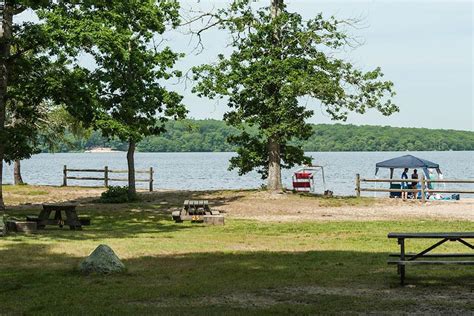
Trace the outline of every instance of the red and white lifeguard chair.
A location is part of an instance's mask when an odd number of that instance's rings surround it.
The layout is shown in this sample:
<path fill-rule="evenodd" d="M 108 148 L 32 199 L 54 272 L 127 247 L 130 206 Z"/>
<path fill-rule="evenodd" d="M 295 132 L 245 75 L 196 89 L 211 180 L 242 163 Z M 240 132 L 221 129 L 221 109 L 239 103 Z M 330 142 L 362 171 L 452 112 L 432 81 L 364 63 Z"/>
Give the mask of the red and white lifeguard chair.
<path fill-rule="evenodd" d="M 301 168 L 295 171 L 292 178 L 293 190 L 297 192 L 306 192 L 315 193 L 316 189 L 315 184 L 316 175 L 320 170 L 322 177 L 321 177 L 323 184 L 323 191 L 326 190 L 325 178 L 324 173 L 324 169 L 322 166 L 314 165 L 309 165 Z"/>

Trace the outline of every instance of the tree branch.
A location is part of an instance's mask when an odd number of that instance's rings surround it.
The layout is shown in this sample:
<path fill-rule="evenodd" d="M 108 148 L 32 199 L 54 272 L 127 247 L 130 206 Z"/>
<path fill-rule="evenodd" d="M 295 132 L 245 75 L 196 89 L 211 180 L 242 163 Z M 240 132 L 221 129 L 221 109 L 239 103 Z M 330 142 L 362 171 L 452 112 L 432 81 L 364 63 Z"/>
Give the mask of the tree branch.
<path fill-rule="evenodd" d="M 15 6 L 14 5 L 13 11 L 13 15 L 17 15 L 25 11 L 27 8 L 23 6 L 19 5 Z"/>

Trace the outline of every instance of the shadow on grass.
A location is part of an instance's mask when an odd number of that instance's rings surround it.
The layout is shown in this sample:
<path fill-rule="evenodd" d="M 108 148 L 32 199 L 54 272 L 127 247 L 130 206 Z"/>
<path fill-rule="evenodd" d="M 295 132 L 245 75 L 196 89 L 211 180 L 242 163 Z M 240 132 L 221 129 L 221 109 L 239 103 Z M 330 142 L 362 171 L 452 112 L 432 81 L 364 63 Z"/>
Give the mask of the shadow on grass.
<path fill-rule="evenodd" d="M 2 313 L 84 313 L 97 314 L 114 312 L 131 313 L 191 313 L 196 314 L 249 312 L 254 313 L 364 313 L 411 312 L 415 310 L 443 313 L 469 312 L 472 307 L 473 298 L 474 276 L 472 269 L 460 267 L 429 267 L 408 269 L 408 282 L 416 287 L 399 287 L 395 268 L 386 266 L 386 254 L 349 251 L 276 252 L 200 253 L 139 257 L 123 261 L 128 268 L 128 273 L 106 277 L 95 276 L 83 277 L 73 270 L 82 259 L 53 252 L 49 246 L 20 243 L 12 244 L 0 250 L 0 274 L 1 294 L 4 299 Z"/>
<path fill-rule="evenodd" d="M 101 212 L 84 212 L 80 214 L 90 215 L 92 222 L 90 226 L 83 226 L 83 230 L 71 230 L 66 226 L 62 228 L 50 225 L 45 229 L 39 230 L 34 234 L 30 238 L 45 238 L 58 241 L 65 240 L 89 240 L 112 239 L 134 238 L 146 234 L 163 234 L 188 230 L 192 230 L 198 228 L 202 228 L 203 224 L 183 223 L 174 223 L 168 216 L 158 215 L 118 213 L 116 214 L 104 214 Z M 17 236 L 23 238 L 28 238 L 28 235 L 17 234 Z M 10 232 L 9 237 L 15 238 L 15 234 Z"/>
<path fill-rule="evenodd" d="M 140 201 L 120 204 L 110 204 L 100 203 L 95 199 L 87 198 L 71 200 L 63 203 L 78 203 L 77 211 L 79 216 L 87 216 L 91 218 L 91 226 L 83 226 L 83 231 L 70 231 L 66 225 L 62 230 L 55 226 L 49 226 L 44 230 L 39 231 L 38 234 L 45 235 L 59 239 L 83 240 L 93 238 L 122 238 L 146 233 L 169 232 L 192 229 L 203 225 L 185 223 L 177 224 L 171 220 L 171 212 L 182 207 L 184 200 L 201 199 L 214 192 L 210 191 L 168 191 L 164 192 L 140 193 Z M 38 216 L 42 208 L 42 204 L 28 204 L 26 205 L 10 206 L 7 215 L 22 220 L 28 215 Z M 218 207 L 242 198 L 243 194 L 225 198 L 218 196 L 211 199 L 206 198 L 212 207 Z"/>
<path fill-rule="evenodd" d="M 182 207 L 185 200 L 209 200 L 211 207 L 218 207 L 240 199 L 245 197 L 245 192 L 252 192 L 256 190 L 241 190 L 237 195 L 229 197 L 219 196 L 219 192 L 226 192 L 224 191 L 188 191 L 175 190 L 171 191 L 147 192 L 138 192 L 139 200 L 135 202 L 118 204 L 109 204 L 101 203 L 98 197 L 85 197 L 65 200 L 58 196 L 55 200 L 59 203 L 75 203 L 81 206 L 112 206 L 119 209 L 124 209 L 134 205 L 152 205 L 173 208 Z M 17 190 L 27 195 L 44 195 L 51 194 L 45 191 L 41 191 L 41 186 L 38 190 L 36 187 L 27 187 L 28 191 L 22 186 L 11 186 Z M 13 206 L 8 206 L 8 209 L 12 211 L 21 210 L 25 208 L 41 208 L 42 203 L 27 203 L 29 202 Z M 56 194 L 61 194 L 62 187 L 55 187 L 59 190 Z M 80 187 L 77 189 L 87 189 L 87 187 Z M 74 187 L 67 187 L 73 191 Z M 15 189 L 9 189 L 12 193 Z"/>

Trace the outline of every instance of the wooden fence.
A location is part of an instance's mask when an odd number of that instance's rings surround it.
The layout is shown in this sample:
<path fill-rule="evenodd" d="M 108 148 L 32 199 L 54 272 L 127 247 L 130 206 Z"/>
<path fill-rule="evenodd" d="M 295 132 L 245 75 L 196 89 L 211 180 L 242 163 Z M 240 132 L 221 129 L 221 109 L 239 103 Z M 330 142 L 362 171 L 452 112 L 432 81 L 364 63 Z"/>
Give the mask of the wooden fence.
<path fill-rule="evenodd" d="M 112 174 L 128 174 L 128 170 L 112 170 L 105 166 L 104 169 L 68 169 L 66 165 L 64 165 L 63 174 L 63 186 L 68 186 L 68 180 L 76 180 L 99 181 L 103 181 L 105 187 L 109 187 L 109 182 L 128 182 L 128 178 L 114 178 Z M 134 174 L 148 174 L 148 179 L 136 179 L 135 182 L 143 182 L 149 184 L 149 191 L 152 192 L 154 179 L 153 178 L 154 172 L 152 167 L 148 170 L 136 170 Z M 79 176 L 70 176 L 69 173 L 100 173 L 104 175 L 102 177 L 98 176 L 85 177 Z"/>
<path fill-rule="evenodd" d="M 454 189 L 430 189 L 429 186 L 430 183 L 445 183 L 470 184 L 474 184 L 474 179 L 426 179 L 422 174 L 420 179 L 383 179 L 363 178 L 362 179 L 358 173 L 356 176 L 356 193 L 359 198 L 362 191 L 363 192 L 409 192 L 416 193 L 421 192 L 421 198 L 424 203 L 426 199 L 426 193 L 432 194 L 433 193 L 445 193 L 474 194 L 474 190 Z M 397 189 L 375 188 L 367 188 L 361 187 L 361 183 L 403 183 L 401 182 L 416 183 L 421 183 L 421 187 L 416 189 Z"/>

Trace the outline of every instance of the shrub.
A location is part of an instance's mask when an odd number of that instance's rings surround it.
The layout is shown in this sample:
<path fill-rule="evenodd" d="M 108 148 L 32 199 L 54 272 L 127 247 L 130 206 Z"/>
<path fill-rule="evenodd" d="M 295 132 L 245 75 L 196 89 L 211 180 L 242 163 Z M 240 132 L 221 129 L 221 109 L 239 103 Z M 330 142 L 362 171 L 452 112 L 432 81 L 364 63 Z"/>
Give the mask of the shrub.
<path fill-rule="evenodd" d="M 101 196 L 100 201 L 104 203 L 125 203 L 135 199 L 129 197 L 128 192 L 128 188 L 127 186 L 123 187 L 119 186 L 111 186 L 109 187 L 108 187 L 107 191 L 103 192 Z"/>

